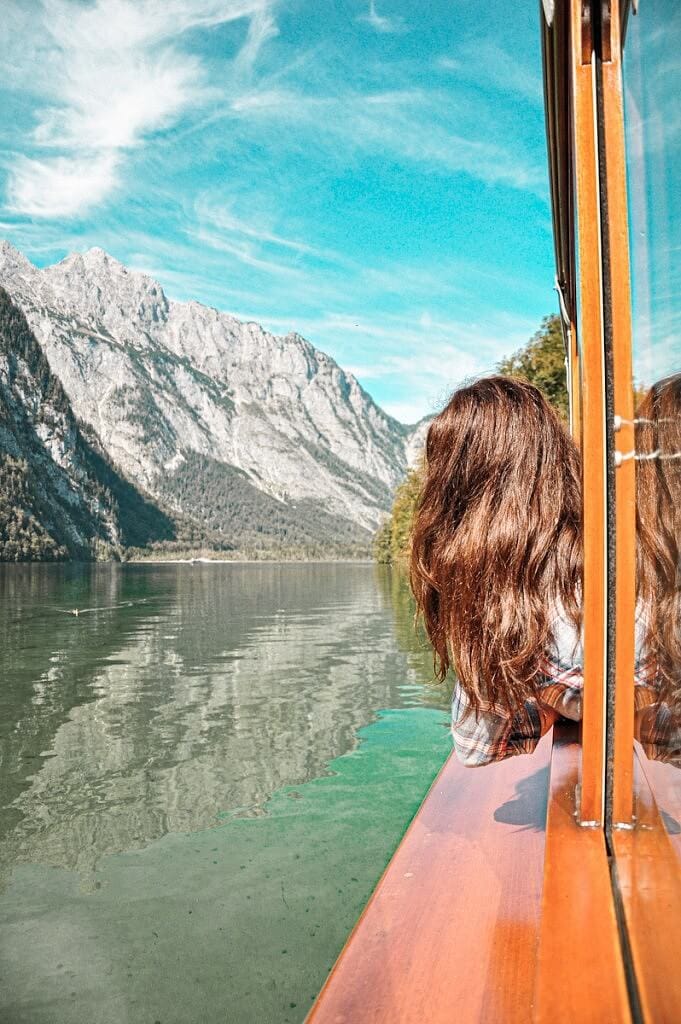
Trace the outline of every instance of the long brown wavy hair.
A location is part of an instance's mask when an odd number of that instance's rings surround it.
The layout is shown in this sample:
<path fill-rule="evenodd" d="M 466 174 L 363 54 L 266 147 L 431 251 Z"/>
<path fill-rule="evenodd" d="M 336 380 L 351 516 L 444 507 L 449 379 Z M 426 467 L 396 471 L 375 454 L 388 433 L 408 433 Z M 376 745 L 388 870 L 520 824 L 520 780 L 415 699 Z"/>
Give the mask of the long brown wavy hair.
<path fill-rule="evenodd" d="M 681 476 L 681 374 L 677 374 L 654 384 L 638 406 L 636 421 L 637 481 L 638 599 L 644 613 L 644 649 L 655 672 L 661 698 L 677 704 L 681 701 Z"/>
<path fill-rule="evenodd" d="M 457 390 L 429 428 L 426 447 L 425 479 L 413 527 L 410 566 L 411 586 L 434 651 L 435 674 L 442 681 L 451 666 L 475 708 L 484 700 L 497 708 L 523 713 L 525 701 L 536 695 L 541 662 L 552 642 L 555 611 L 560 607 L 578 630 L 581 626 L 580 598 L 582 574 L 581 484 L 579 452 L 562 422 L 538 389 L 522 379 L 493 375 Z"/>

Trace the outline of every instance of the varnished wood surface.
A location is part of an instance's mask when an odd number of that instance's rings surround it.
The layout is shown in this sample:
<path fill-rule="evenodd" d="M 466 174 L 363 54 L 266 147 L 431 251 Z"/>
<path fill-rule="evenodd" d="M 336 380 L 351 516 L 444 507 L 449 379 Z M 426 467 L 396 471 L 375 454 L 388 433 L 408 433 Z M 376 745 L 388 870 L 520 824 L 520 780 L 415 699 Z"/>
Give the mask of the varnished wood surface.
<path fill-rule="evenodd" d="M 594 68 L 588 35 L 583 32 L 581 0 L 571 0 L 571 43 L 572 107 L 574 122 L 573 150 L 577 219 L 577 243 L 579 274 L 579 310 L 578 325 L 581 377 L 581 446 L 583 462 L 584 526 L 584 670 L 582 792 L 580 812 L 583 821 L 602 823 L 604 808 L 604 701 L 606 630 L 606 485 L 605 376 L 602 322 L 601 254 L 598 167 L 595 136 L 596 113 Z"/>
<path fill-rule="evenodd" d="M 669 836 L 671 844 L 679 859 L 681 859 L 681 770 L 676 766 L 659 761 L 648 759 L 637 743 L 639 762 L 659 811 L 660 817 Z"/>
<path fill-rule="evenodd" d="M 622 901 L 642 1015 L 645 1024 L 677 1024 L 681 1018 L 681 972 L 678 967 L 681 947 L 681 875 L 678 858 L 662 821 L 638 756 L 634 758 L 634 805 L 636 824 L 635 829 L 614 829 L 612 839 L 615 856 L 617 882 Z"/>
<path fill-rule="evenodd" d="M 530 1019 L 540 915 L 548 777 L 551 740 L 546 736 L 532 756 L 522 756 L 479 769 L 464 768 L 451 756 L 427 796 L 348 941 L 308 1018 L 309 1024 L 444 1024 L 478 1022 L 525 1024 Z"/>
<path fill-rule="evenodd" d="M 610 60 L 601 64 L 608 222 L 608 263 L 612 337 L 612 362 L 614 401 L 614 413 L 621 418 L 621 428 L 615 435 L 615 447 L 625 458 L 615 472 L 616 529 L 615 534 L 615 597 L 616 603 L 613 792 L 612 818 L 615 823 L 631 823 L 632 812 L 634 708 L 635 617 L 636 595 L 636 496 L 635 461 L 630 457 L 635 446 L 632 353 L 631 299 L 625 145 L 620 36 L 621 21 L 618 0 L 611 0 L 610 35 Z"/>
<path fill-rule="evenodd" d="M 586 828 L 578 824 L 575 801 L 580 753 L 576 728 L 566 724 L 555 726 L 549 795 L 540 941 L 538 954 L 534 1020 L 539 1024 L 617 1024 L 631 1021 L 626 982 L 613 899 L 604 832 L 601 828 Z"/>

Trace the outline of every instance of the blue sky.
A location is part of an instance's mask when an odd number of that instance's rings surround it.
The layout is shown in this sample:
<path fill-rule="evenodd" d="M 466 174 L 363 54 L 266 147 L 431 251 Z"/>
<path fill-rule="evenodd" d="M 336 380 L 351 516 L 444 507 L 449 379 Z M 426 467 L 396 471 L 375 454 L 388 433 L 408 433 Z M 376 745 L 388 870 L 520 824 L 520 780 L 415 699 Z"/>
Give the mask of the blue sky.
<path fill-rule="evenodd" d="M 3 63 L 0 184 L 0 233 L 42 266 L 95 244 L 158 278 L 171 298 L 197 298 L 282 334 L 295 329 L 351 370 L 381 405 L 409 423 L 435 408 L 458 381 L 486 369 L 527 340 L 544 314 L 554 311 L 553 261 L 544 136 L 537 3 L 509 4 L 474 0 L 374 0 L 100 0 L 96 3 L 20 0 L 5 5 L 0 33 Z"/>

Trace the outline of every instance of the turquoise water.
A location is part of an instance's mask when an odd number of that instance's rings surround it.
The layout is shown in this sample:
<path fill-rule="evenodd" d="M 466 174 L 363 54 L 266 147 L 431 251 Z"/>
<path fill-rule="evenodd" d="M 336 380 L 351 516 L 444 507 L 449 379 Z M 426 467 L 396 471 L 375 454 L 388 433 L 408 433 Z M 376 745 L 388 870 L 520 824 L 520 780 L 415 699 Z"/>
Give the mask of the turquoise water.
<path fill-rule="evenodd" d="M 414 636 L 405 584 L 384 567 L 342 565 L 9 567 L 0 572 L 3 774 L 0 819 L 0 1019 L 14 1024 L 280 1022 L 301 1022 L 364 904 L 449 749 L 445 694 L 429 685 L 431 660 Z"/>

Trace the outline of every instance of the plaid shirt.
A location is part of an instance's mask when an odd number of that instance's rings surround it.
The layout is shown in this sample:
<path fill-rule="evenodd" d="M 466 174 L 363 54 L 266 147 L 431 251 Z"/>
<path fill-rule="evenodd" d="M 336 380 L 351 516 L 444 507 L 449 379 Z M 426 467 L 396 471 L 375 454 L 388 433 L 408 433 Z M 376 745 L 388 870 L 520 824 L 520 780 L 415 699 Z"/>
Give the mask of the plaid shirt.
<path fill-rule="evenodd" d="M 640 676 L 635 679 L 635 734 L 648 758 L 665 762 L 681 769 L 681 709 L 676 701 L 673 705 L 659 698 L 659 687 L 654 677 L 654 668 L 649 661 L 642 669 Z"/>
<path fill-rule="evenodd" d="M 581 641 L 572 625 L 560 615 L 554 622 L 554 649 L 546 655 L 541 665 L 537 699 L 525 701 L 525 717 L 508 713 L 484 701 L 474 704 L 457 681 L 453 694 L 451 726 L 455 751 L 460 761 L 469 767 L 481 766 L 516 755 L 531 753 L 541 738 L 560 717 L 580 721 L 582 717 L 583 671 L 583 651 Z M 649 757 L 681 764 L 681 732 L 678 715 L 673 715 L 667 705 L 659 703 L 650 664 L 638 655 L 635 673 L 635 698 L 637 735 Z M 637 652 L 641 650 L 642 624 L 637 623 Z"/>
<path fill-rule="evenodd" d="M 542 699 L 525 702 L 526 718 L 504 713 L 498 708 L 494 709 L 488 702 L 479 702 L 475 708 L 458 681 L 455 687 L 452 703 L 452 735 L 457 756 L 462 763 L 470 767 L 480 766 L 515 755 L 531 753 L 540 739 L 553 725 L 558 718 L 563 717 L 577 721 L 581 719 L 583 677 L 581 668 L 573 667 L 566 669 L 548 659 L 539 684 Z"/>

